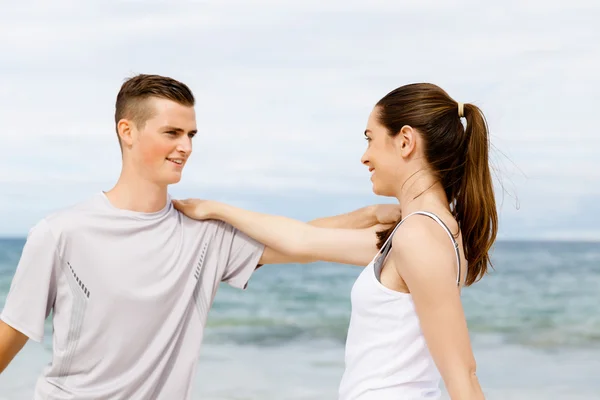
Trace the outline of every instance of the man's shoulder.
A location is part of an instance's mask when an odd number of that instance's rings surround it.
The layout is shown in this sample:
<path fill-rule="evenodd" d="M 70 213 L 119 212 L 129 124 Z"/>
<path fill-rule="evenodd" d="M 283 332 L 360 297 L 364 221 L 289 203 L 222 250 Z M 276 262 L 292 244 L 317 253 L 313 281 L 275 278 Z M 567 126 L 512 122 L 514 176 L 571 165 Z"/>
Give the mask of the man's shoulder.
<path fill-rule="evenodd" d="M 53 235 L 58 236 L 62 233 L 72 231 L 88 224 L 88 217 L 98 212 L 100 199 L 98 193 L 72 204 L 64 206 L 55 210 L 44 217 L 40 220 L 31 228 L 30 233 L 39 230 L 45 231 L 46 230 L 50 231 Z"/>
<path fill-rule="evenodd" d="M 186 229 L 199 231 L 206 232 L 225 232 L 230 231 L 234 229 L 231 225 L 221 220 L 214 219 L 198 220 L 189 217 L 182 212 L 175 209 L 174 212 L 178 215 L 183 225 Z"/>

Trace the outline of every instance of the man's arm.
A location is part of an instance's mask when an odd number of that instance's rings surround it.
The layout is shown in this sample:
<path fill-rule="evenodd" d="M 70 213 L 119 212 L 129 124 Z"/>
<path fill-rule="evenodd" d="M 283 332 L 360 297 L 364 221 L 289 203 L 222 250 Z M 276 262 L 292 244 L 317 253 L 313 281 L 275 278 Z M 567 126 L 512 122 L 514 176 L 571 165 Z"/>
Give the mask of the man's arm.
<path fill-rule="evenodd" d="M 326 228 L 355 229 L 363 229 L 370 228 L 378 224 L 387 225 L 398 222 L 401 216 L 400 207 L 398 204 L 377 204 L 363 207 L 348 213 L 327 217 L 318 218 L 307 223 L 317 227 Z"/>
<path fill-rule="evenodd" d="M 347 236 L 327 249 L 329 254 L 337 252 L 336 246 L 344 246 L 346 254 L 342 258 L 332 259 L 328 261 L 345 264 L 349 264 L 357 266 L 365 266 L 372 257 L 374 257 L 378 250 L 375 245 L 371 246 L 372 241 L 376 242 L 377 237 L 376 233 L 387 228 L 387 226 L 379 225 L 375 225 L 369 228 L 348 230 L 343 230 L 353 236 Z M 316 246 L 314 253 L 305 255 L 294 254 L 290 254 L 277 250 L 273 247 L 265 246 L 265 249 L 256 268 L 266 264 L 287 264 L 291 263 L 298 264 L 306 264 L 319 261 L 323 261 L 324 257 L 318 255 Z M 349 262 L 348 260 L 355 257 L 352 253 L 365 254 L 365 252 L 369 254 L 362 262 Z M 340 229 L 332 228 L 326 228 L 332 232 Z M 368 248 L 366 249 L 362 248 L 365 244 Z"/>
<path fill-rule="evenodd" d="M 376 232 L 387 229 L 393 223 L 399 221 L 401 214 L 399 205 L 391 204 L 378 204 L 363 207 L 350 212 L 334 216 L 324 217 L 309 221 L 308 224 L 321 228 L 344 229 L 358 229 L 371 231 L 373 236 L 376 237 Z M 271 247 L 266 246 L 259 267 L 265 264 L 278 264 L 297 263 L 304 264 L 319 261 L 313 257 L 308 257 L 300 258 L 296 255 L 289 255 L 281 252 Z"/>
<path fill-rule="evenodd" d="M 46 220 L 42 220 L 30 230 L 14 275 L 11 284 L 1 315 L 0 328 L 0 372 L 11 362 L 29 339 L 38 342 L 42 341 L 44 334 L 44 323 L 51 311 L 56 297 L 56 283 L 55 272 L 59 267 L 59 259 L 55 239 Z"/>
<path fill-rule="evenodd" d="M 306 223 L 319 228 L 344 229 L 360 229 L 372 232 L 373 237 L 376 237 L 376 232 L 387 229 L 394 222 L 400 220 L 400 206 L 395 204 L 376 204 L 374 205 L 366 206 L 350 212 L 329 217 L 318 218 Z M 296 255 L 291 255 L 280 252 L 271 247 L 266 246 L 258 267 L 260 267 L 265 264 L 306 264 L 319 261 L 313 257 L 308 257 L 300 258 Z"/>
<path fill-rule="evenodd" d="M 14 358 L 19 351 L 21 350 L 28 340 L 27 336 L 16 330 L 0 319 L 0 375 Z"/>

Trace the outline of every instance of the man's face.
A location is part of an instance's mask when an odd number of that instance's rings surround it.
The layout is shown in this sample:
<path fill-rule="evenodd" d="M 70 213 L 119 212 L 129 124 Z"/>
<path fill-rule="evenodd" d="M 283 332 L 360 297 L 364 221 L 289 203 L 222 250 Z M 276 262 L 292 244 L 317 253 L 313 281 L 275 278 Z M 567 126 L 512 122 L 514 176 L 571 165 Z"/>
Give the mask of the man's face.
<path fill-rule="evenodd" d="M 139 176 L 158 185 L 167 185 L 176 183 L 180 181 L 184 166 L 192 151 L 192 139 L 197 131 L 194 107 L 184 106 L 173 101 L 160 98 L 149 98 L 146 105 L 153 111 L 151 118 L 147 120 L 143 126 L 139 128 L 134 124 L 130 123 L 131 128 L 126 157 L 129 157 L 130 164 Z"/>

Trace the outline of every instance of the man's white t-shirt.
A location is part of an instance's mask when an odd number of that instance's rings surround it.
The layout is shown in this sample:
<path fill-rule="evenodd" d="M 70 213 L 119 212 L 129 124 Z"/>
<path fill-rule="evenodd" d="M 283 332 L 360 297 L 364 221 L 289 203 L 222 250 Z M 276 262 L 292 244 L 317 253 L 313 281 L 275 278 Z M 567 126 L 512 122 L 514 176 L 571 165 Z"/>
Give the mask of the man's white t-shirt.
<path fill-rule="evenodd" d="M 154 213 L 141 213 L 114 208 L 102 192 L 88 200 L 53 214 L 42 220 L 30 231 L 0 319 L 35 341 L 41 341 L 44 335 L 44 322 L 52 310 L 53 318 L 53 358 L 38 381 L 35 390 L 35 400 L 60 400 L 65 399 L 182 400 L 189 399 L 208 312 L 221 281 L 243 290 L 259 261 L 265 247 L 229 225 L 219 221 L 195 221 L 174 209 L 169 198 L 164 209 Z"/>

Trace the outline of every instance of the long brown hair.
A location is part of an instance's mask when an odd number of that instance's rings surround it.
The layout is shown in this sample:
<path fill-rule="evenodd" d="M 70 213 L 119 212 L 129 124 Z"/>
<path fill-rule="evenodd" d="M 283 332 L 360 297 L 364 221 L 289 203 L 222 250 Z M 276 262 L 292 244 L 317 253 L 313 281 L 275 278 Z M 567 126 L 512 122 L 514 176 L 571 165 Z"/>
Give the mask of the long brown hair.
<path fill-rule="evenodd" d="M 465 256 L 469 265 L 465 284 L 470 285 L 483 277 L 491 264 L 489 251 L 495 240 L 498 226 L 498 219 L 495 197 L 489 163 L 489 140 L 488 127 L 482 111 L 474 104 L 464 104 L 463 113 L 466 120 L 466 129 L 459 115 L 459 104 L 443 90 L 434 84 L 420 83 L 402 86 L 387 94 L 377 104 L 379 122 L 386 127 L 390 136 L 396 136 L 404 125 L 409 125 L 422 135 L 425 159 L 443 187 L 447 196 L 452 214 L 456 219 L 462 232 Z M 380 248 L 392 232 L 393 228 L 378 233 Z"/>

